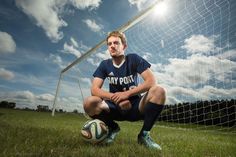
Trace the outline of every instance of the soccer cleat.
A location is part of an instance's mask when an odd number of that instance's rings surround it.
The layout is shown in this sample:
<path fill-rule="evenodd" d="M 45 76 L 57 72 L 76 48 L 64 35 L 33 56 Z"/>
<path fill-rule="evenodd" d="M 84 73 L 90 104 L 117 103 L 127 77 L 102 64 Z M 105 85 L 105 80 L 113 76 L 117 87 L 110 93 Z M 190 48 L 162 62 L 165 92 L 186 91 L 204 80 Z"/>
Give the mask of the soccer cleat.
<path fill-rule="evenodd" d="M 143 135 L 139 134 L 138 137 L 138 144 L 140 144 L 146 146 L 148 148 L 154 149 L 161 150 L 161 148 L 158 144 L 154 142 L 150 136 L 150 132 L 148 131 L 143 131 Z"/>
<path fill-rule="evenodd" d="M 117 124 L 117 127 L 115 129 L 109 128 L 109 132 L 107 137 L 106 138 L 104 142 L 105 144 L 109 144 L 113 143 L 113 142 L 115 138 L 118 134 L 120 130 L 120 128 Z"/>

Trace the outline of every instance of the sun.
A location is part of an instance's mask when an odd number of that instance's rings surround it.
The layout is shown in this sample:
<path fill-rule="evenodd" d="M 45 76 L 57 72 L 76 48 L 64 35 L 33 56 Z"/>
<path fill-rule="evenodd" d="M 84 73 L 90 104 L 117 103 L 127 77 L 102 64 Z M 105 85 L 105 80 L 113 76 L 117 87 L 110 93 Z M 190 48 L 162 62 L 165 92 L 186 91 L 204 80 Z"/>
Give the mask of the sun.
<path fill-rule="evenodd" d="M 161 16 L 162 17 L 166 15 L 167 13 L 168 8 L 166 3 L 165 2 L 162 2 L 158 3 L 155 7 L 155 9 L 154 14 L 158 16 Z"/>

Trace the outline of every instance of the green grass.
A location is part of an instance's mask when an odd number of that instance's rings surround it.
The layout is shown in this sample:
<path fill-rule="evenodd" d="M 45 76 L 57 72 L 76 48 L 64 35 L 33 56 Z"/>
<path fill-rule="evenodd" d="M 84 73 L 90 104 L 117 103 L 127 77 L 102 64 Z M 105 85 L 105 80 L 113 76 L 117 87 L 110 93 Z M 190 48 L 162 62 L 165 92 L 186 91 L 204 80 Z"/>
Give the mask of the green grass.
<path fill-rule="evenodd" d="M 0 156 L 6 157 L 17 156 L 43 156 L 47 157 L 51 156 L 60 157 L 70 156 L 81 157 L 138 157 L 164 156 L 167 157 L 212 156 L 218 156 L 222 157 L 227 156 L 236 156 L 236 134 L 229 133 L 225 132 L 197 130 L 189 129 L 179 129 L 171 127 L 167 127 L 157 126 L 153 128 L 151 135 L 162 147 L 162 151 L 149 150 L 144 147 L 137 144 L 137 135 L 143 123 L 139 122 L 132 123 L 128 122 L 119 122 L 121 129 L 120 133 L 113 144 L 109 146 L 91 145 L 82 140 L 80 133 L 81 126 L 85 123 L 86 119 L 82 115 L 74 114 L 56 113 L 55 117 L 51 117 L 50 113 L 37 112 L 16 110 L 0 109 Z"/>

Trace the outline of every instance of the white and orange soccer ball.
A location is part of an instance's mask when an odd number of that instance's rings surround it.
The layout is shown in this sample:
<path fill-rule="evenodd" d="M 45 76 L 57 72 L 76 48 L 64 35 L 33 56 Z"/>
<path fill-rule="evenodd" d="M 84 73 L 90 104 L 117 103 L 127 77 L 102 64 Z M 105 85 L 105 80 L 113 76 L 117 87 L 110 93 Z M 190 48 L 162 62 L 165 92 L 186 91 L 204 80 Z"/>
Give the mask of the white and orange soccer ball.
<path fill-rule="evenodd" d="M 84 140 L 89 142 L 93 144 L 95 144 L 102 143 L 102 142 L 108 135 L 108 128 L 104 122 L 98 119 L 92 119 L 94 120 L 90 120 L 85 123 L 82 128 L 81 131 L 82 136 Z"/>

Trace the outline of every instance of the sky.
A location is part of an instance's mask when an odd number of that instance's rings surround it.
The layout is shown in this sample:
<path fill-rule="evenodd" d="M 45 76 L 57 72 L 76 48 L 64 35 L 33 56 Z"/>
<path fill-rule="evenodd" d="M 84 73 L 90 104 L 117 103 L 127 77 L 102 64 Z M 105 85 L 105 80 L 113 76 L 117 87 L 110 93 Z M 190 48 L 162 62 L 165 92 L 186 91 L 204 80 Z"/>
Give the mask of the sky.
<path fill-rule="evenodd" d="M 60 73 L 63 69 L 92 48 L 105 38 L 108 32 L 118 29 L 154 2 L 150 0 L 122 0 L 116 1 L 104 0 L 0 0 L 0 100 L 15 101 L 18 108 L 31 108 L 36 109 L 37 105 L 45 105 L 52 106 Z M 174 104 L 184 102 L 192 102 L 200 100 L 207 100 L 236 99 L 236 9 L 236 2 L 232 0 L 165 0 L 162 6 L 157 7 L 139 23 L 128 29 L 125 33 L 128 40 L 128 46 L 126 53 L 137 53 L 151 63 L 151 68 L 159 84 L 167 90 L 167 104 Z M 102 60 L 110 57 L 104 44 L 90 56 L 64 74 L 57 101 L 57 107 L 67 111 L 77 110 L 82 111 L 82 100 L 91 94 L 89 90 L 93 72 Z"/>

